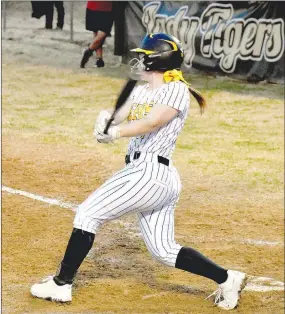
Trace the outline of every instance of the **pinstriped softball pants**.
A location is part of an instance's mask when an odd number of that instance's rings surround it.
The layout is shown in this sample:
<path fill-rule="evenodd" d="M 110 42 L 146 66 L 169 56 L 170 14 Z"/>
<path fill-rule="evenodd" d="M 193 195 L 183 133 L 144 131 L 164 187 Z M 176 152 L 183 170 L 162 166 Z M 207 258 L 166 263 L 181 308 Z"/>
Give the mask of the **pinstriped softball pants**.
<path fill-rule="evenodd" d="M 93 193 L 78 207 L 74 222 L 74 227 L 95 234 L 104 222 L 113 220 L 127 214 L 136 213 L 138 217 L 141 232 L 146 245 L 149 251 L 154 258 L 160 262 L 169 266 L 175 266 L 177 255 L 182 247 L 174 241 L 174 209 L 179 197 L 181 186 L 179 175 L 177 171 L 172 165 L 168 166 L 158 163 L 157 159 L 151 162 L 147 160 L 147 156 L 143 156 L 138 159 L 131 161 L 128 165 L 109 179 L 98 189 Z"/>

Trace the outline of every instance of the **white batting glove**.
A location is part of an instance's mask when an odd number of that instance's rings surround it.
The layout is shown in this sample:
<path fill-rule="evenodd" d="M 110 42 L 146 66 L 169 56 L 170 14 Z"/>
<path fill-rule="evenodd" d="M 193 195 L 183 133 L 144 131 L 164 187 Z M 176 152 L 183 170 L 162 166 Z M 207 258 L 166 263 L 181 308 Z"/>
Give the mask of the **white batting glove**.
<path fill-rule="evenodd" d="M 104 135 L 104 131 L 106 126 L 105 124 L 97 123 L 95 126 L 94 131 L 94 135 L 97 136 L 99 134 Z M 108 133 L 110 129 L 111 128 L 109 128 Z"/>
<path fill-rule="evenodd" d="M 119 127 L 115 126 L 111 127 L 110 127 L 108 131 L 108 134 L 104 134 L 104 129 L 100 127 L 99 128 L 95 128 L 94 134 L 96 138 L 99 143 L 107 143 L 112 142 L 120 137 L 120 131 Z"/>
<path fill-rule="evenodd" d="M 98 127 L 101 129 L 105 129 L 106 126 L 108 122 L 111 117 L 111 114 L 107 111 L 105 110 L 101 110 L 99 114 L 96 121 L 95 128 Z"/>

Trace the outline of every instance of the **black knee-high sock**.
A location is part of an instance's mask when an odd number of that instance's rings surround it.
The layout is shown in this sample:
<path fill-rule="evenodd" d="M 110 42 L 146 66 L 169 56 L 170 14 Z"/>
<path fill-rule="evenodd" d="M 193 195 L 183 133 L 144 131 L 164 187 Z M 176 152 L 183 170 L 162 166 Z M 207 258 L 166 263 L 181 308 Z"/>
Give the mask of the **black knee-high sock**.
<path fill-rule="evenodd" d="M 226 281 L 228 276 L 227 274 L 227 270 L 219 266 L 200 253 L 194 249 L 187 247 L 182 247 L 177 256 L 175 267 L 207 278 L 211 279 L 217 283 L 220 284 Z"/>
<path fill-rule="evenodd" d="M 74 228 L 70 237 L 64 257 L 61 263 L 57 274 L 54 278 L 54 280 L 57 284 L 62 285 L 67 283 L 70 284 L 73 282 L 75 276 L 78 269 L 90 250 L 93 244 L 95 236 L 93 233 L 88 232 L 78 229 Z"/>

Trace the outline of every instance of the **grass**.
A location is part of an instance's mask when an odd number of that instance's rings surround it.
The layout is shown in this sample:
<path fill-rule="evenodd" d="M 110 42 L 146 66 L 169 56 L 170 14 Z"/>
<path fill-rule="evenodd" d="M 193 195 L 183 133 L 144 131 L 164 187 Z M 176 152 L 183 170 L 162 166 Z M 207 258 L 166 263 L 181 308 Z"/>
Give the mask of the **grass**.
<path fill-rule="evenodd" d="M 184 130 L 178 140 L 176 155 L 184 156 L 188 164 L 194 164 L 200 171 L 209 175 L 230 176 L 232 181 L 236 182 L 240 180 L 247 182 L 253 188 L 269 189 L 271 191 L 282 189 L 282 183 L 283 163 L 280 157 L 284 150 L 283 129 L 283 112 L 282 87 L 274 85 L 260 87 L 239 82 L 227 81 L 205 78 L 205 87 L 201 89 L 209 103 L 209 108 L 204 116 L 199 116 L 197 104 L 192 98 L 190 117 L 187 121 Z M 97 114 L 102 109 L 112 107 L 123 82 L 119 79 L 109 78 L 100 79 L 96 76 L 69 70 L 58 70 L 46 67 L 39 68 L 24 66 L 21 70 L 21 77 L 16 81 L 9 76 L 17 69 L 10 65 L 8 72 L 5 65 L 3 69 L 5 73 L 3 84 L 3 133 L 17 131 L 28 137 L 36 137 L 44 143 L 60 143 L 71 144 L 83 148 L 95 146 L 92 133 Z M 126 141 L 113 145 L 110 149 L 113 154 L 124 155 Z M 276 92 L 276 98 L 266 97 L 266 92 L 271 95 L 272 89 Z M 254 167 L 258 167 L 259 171 L 255 174 Z M 256 184 L 256 179 L 260 179 L 260 184 Z M 201 79 L 197 76 L 197 85 Z"/>
<path fill-rule="evenodd" d="M 203 81 L 205 86 L 201 89 L 209 103 L 209 108 L 204 116 L 199 116 L 197 104 L 192 98 L 190 116 L 178 141 L 176 155 L 184 156 L 188 164 L 195 164 L 201 171 L 210 175 L 230 175 L 233 181 L 242 180 L 254 187 L 253 181 L 258 177 L 263 188 L 270 188 L 270 191 L 282 189 L 282 179 L 283 163 L 280 157 L 284 150 L 283 129 L 283 92 L 282 87 L 276 85 L 264 86 L 258 86 L 237 82 L 207 78 Z M 92 137 L 92 132 L 97 114 L 101 109 L 112 107 L 123 81 L 119 79 L 111 78 L 98 79 L 97 75 L 91 75 L 70 70 L 58 70 L 47 67 L 37 68 L 27 66 L 22 67 L 21 76 L 17 81 L 12 79 L 13 73 L 17 68 L 9 65 L 9 72 L 4 66 L 3 70 L 5 74 L 3 82 L 3 132 L 17 131 L 28 137 L 36 137 L 45 143 L 62 143 L 75 145 L 82 148 L 95 146 Z M 113 145 L 110 149 L 114 154 L 124 154 L 125 148 L 125 142 Z M 259 168 L 258 175 L 253 175 L 255 165 Z M 276 93 L 276 98 L 271 98 L 272 90 Z M 197 85 L 201 84 L 201 79 L 197 76 Z M 266 177 L 271 178 L 268 186 Z M 266 98 L 266 93 L 271 96 Z"/>

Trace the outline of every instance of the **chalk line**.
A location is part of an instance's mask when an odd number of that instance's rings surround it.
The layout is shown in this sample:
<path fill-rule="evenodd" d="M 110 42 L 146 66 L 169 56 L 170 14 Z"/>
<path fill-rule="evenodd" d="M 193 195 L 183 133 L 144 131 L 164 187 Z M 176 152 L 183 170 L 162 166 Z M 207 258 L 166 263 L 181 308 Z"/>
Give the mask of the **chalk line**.
<path fill-rule="evenodd" d="M 284 282 L 274 280 L 273 278 L 265 277 L 249 276 L 249 280 L 244 290 L 251 291 L 259 292 L 278 291 L 284 291 Z M 57 206 L 64 208 L 69 209 L 75 212 L 78 204 L 68 203 L 70 202 L 64 202 L 53 198 L 49 198 L 38 195 L 20 190 L 11 188 L 2 185 L 2 191 L 12 194 L 20 195 L 52 205 Z M 246 239 L 241 241 L 242 243 L 246 243 L 258 245 L 262 244 L 273 245 L 280 242 L 274 242 L 258 240 Z M 127 222 L 126 226 L 129 228 L 129 224 Z"/>
<path fill-rule="evenodd" d="M 36 200 L 52 205 L 59 206 L 63 208 L 72 209 L 70 210 L 76 211 L 76 208 L 78 205 L 66 202 L 61 201 L 56 199 L 50 198 L 45 197 L 27 192 L 20 190 L 14 189 L 4 186 L 2 186 L 2 191 L 5 191 L 11 194 L 15 194 L 23 196 Z"/>

